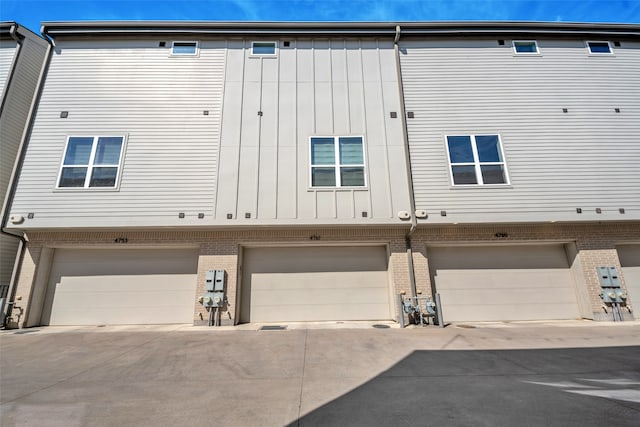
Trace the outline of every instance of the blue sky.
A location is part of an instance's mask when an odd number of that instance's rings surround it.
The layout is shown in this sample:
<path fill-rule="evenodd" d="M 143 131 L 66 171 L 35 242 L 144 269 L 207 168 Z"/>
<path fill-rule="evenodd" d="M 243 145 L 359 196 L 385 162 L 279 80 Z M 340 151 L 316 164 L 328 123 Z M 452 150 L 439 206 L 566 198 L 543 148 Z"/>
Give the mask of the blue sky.
<path fill-rule="evenodd" d="M 42 21 L 66 20 L 162 20 L 291 21 L 411 21 L 454 20 L 495 20 L 640 23 L 640 0 L 175 0 L 171 1 L 161 0 L 0 0 L 0 21 L 16 21 L 37 32 Z"/>

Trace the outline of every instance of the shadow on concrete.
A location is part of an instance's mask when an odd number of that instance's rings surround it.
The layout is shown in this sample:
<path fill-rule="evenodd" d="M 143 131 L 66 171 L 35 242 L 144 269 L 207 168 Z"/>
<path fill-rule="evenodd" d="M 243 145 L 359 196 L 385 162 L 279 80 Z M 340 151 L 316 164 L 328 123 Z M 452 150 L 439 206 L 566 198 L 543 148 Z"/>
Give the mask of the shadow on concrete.
<path fill-rule="evenodd" d="M 625 347 L 520 350 L 416 351 L 386 371 L 354 390 L 304 415 L 289 426 L 561 426 L 640 426 L 640 346 Z"/>

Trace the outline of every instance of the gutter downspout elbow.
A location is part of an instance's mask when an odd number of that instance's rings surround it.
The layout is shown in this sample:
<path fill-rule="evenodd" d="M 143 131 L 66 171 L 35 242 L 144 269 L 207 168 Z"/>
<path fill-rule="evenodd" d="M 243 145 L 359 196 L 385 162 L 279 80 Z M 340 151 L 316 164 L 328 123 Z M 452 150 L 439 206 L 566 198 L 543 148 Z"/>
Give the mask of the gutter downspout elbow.
<path fill-rule="evenodd" d="M 14 23 L 13 23 L 10 28 L 9 33 L 10 37 L 14 40 L 19 44 L 20 44 L 20 40 L 18 34 L 17 36 L 18 24 Z"/>

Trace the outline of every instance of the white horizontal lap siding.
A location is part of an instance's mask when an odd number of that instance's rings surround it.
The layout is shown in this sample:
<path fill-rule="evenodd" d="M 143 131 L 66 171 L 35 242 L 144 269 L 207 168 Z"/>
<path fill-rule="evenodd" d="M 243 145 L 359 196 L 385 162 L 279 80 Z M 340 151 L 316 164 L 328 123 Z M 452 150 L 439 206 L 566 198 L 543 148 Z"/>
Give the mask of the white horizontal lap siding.
<path fill-rule="evenodd" d="M 0 94 L 2 94 L 6 86 L 11 67 L 15 54 L 17 45 L 15 41 L 11 40 L 2 40 L 0 43 Z"/>
<path fill-rule="evenodd" d="M 201 41 L 198 57 L 170 57 L 171 42 L 167 40 L 166 47 L 159 47 L 159 40 L 108 42 L 60 42 L 51 62 L 12 211 L 17 212 L 34 212 L 36 217 L 25 226 L 51 225 L 64 226 L 101 226 L 108 217 L 109 225 L 124 225 L 134 223 L 141 225 L 181 225 L 178 212 L 185 212 L 188 218 L 195 218 L 200 212 L 211 219 L 215 198 L 215 185 L 224 71 L 225 42 Z M 67 136 L 97 136 L 101 135 L 124 135 L 127 139 L 118 190 L 97 190 L 55 189 Z M 68 118 L 59 118 L 62 111 L 68 111 Z"/>
<path fill-rule="evenodd" d="M 625 42 L 608 57 L 589 55 L 582 40 L 559 41 L 538 39 L 541 55 L 519 56 L 513 54 L 509 38 L 505 36 L 505 46 L 499 46 L 497 39 L 477 40 L 437 40 L 426 42 L 406 42 L 401 45 L 406 51 L 401 58 L 407 112 L 414 112 L 416 118 L 408 120 L 412 172 L 417 208 L 435 212 L 447 210 L 447 217 L 432 218 L 436 221 L 491 221 L 508 217 L 514 220 L 575 220 L 596 218 L 595 208 L 604 209 L 599 218 L 640 219 L 640 150 L 636 141 L 640 130 L 640 43 Z M 452 188 L 444 136 L 448 135 L 501 134 L 511 188 Z M 576 215 L 576 207 L 585 209 L 585 216 Z M 625 208 L 625 215 L 620 215 L 617 208 Z"/>
<path fill-rule="evenodd" d="M 3 98 L 3 107 L 0 119 L 0 202 L 4 201 L 13 171 L 16 158 L 23 134 L 27 125 L 32 104 L 37 88 L 39 78 L 45 58 L 47 49 L 44 42 L 37 42 L 29 38 L 24 38 L 19 51 L 16 47 L 16 42 L 0 41 L 0 92 Z M 0 286 L 8 285 L 11 277 L 18 244 L 18 240 L 3 235 L 0 239 Z"/>
<path fill-rule="evenodd" d="M 9 86 L 5 88 L 3 110 L 0 119 L 0 136 L 2 142 L 0 146 L 0 200 L 4 200 L 4 196 L 7 189 L 23 134 L 28 123 L 29 116 L 46 53 L 46 46 L 26 38 L 22 43 L 19 53 L 11 65 L 14 69 Z"/>

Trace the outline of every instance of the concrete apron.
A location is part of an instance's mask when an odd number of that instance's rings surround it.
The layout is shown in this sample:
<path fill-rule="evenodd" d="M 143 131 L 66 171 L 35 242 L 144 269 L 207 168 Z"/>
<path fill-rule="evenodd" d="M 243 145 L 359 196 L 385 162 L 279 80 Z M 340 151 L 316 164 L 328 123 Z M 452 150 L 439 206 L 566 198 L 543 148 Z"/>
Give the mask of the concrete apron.
<path fill-rule="evenodd" d="M 484 369 L 524 371 L 522 366 L 510 365 L 490 352 L 474 350 L 553 348 L 584 348 L 640 345 L 640 322 L 613 323 L 572 321 L 562 322 L 456 324 L 445 327 L 374 328 L 372 323 L 287 325 L 285 330 L 258 330 L 258 325 L 229 328 L 194 327 L 189 325 L 76 327 L 48 327 L 1 332 L 0 337 L 1 351 L 1 425 L 83 426 L 88 425 L 182 425 L 211 424 L 223 426 L 280 426 L 324 414 L 318 410 L 367 385 L 387 381 L 390 374 L 397 380 L 393 390 L 403 390 L 405 381 L 430 368 L 429 363 L 413 364 L 422 356 L 436 353 L 445 355 L 447 369 L 454 369 L 456 376 L 465 375 L 468 361 L 459 361 L 454 355 L 464 355 L 466 350 L 490 360 Z M 372 426 L 377 420 L 360 420 Z M 321 421 L 307 425 L 323 425 Z"/>

